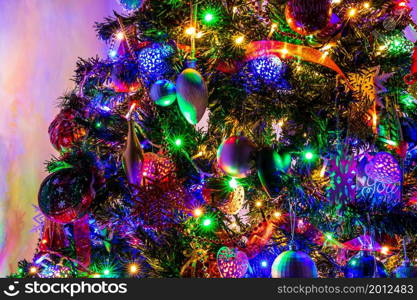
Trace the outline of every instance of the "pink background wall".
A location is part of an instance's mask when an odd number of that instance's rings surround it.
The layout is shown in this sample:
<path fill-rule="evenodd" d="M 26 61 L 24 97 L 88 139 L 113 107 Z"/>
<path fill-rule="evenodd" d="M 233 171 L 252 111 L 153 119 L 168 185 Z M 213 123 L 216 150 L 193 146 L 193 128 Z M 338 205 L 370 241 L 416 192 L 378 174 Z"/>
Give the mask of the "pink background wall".
<path fill-rule="evenodd" d="M 30 259 L 38 236 L 30 231 L 34 224 L 32 220 L 34 213 L 32 205 L 38 203 L 36 198 L 39 185 L 45 175 L 43 162 L 56 153 L 50 145 L 47 129 L 56 112 L 56 99 L 72 87 L 71 79 L 77 57 L 87 57 L 105 54 L 105 45 L 97 40 L 93 28 L 94 21 L 98 21 L 111 14 L 113 9 L 121 10 L 115 0 L 0 0 L 0 278 L 15 269 L 18 260 L 24 258 Z M 417 38 L 416 33 L 410 33 L 410 37 Z"/>
<path fill-rule="evenodd" d="M 37 240 L 37 233 L 29 233 L 33 225 L 34 210 L 31 204 L 37 204 L 37 193 L 40 182 L 45 175 L 43 163 L 53 154 L 57 154 L 50 145 L 47 130 L 49 124 L 57 112 L 56 99 L 73 86 L 71 80 L 77 57 L 105 56 L 106 45 L 97 39 L 93 27 L 95 21 L 101 21 L 106 16 L 111 15 L 114 8 L 120 10 L 116 0 L 0 0 L 0 278 L 15 268 L 18 260 L 24 258 L 31 259 L 34 246 Z"/>

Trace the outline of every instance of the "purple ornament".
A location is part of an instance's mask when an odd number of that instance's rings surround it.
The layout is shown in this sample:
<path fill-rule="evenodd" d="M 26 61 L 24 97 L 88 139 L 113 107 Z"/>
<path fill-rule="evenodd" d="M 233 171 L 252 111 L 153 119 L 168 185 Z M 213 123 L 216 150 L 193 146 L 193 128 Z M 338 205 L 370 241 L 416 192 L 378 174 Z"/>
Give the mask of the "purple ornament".
<path fill-rule="evenodd" d="M 231 176 L 239 178 L 243 178 L 247 176 L 250 171 L 251 166 L 250 164 L 254 147 L 252 143 L 246 137 L 238 136 L 232 136 L 223 142 L 219 148 L 217 154 L 217 159 L 219 167 L 226 173 Z"/>
<path fill-rule="evenodd" d="M 380 152 L 366 165 L 365 170 L 366 175 L 375 180 L 388 184 L 396 183 L 401 180 L 401 169 L 399 164 L 395 157 L 389 153 L 385 152 Z"/>

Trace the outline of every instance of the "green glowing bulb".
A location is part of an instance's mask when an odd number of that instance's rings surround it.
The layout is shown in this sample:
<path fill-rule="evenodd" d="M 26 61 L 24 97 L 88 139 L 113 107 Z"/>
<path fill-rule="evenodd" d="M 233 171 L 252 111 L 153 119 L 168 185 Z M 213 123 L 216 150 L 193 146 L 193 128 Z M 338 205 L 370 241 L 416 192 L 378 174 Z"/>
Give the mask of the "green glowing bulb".
<path fill-rule="evenodd" d="M 306 160 L 312 160 L 314 157 L 314 153 L 310 151 L 306 151 L 308 152 L 305 152 L 304 156 Z"/>
<path fill-rule="evenodd" d="M 99 121 L 95 123 L 95 127 L 98 129 L 102 127 L 102 123 Z"/>
<path fill-rule="evenodd" d="M 202 22 L 206 25 L 213 25 L 218 22 L 219 16 L 219 12 L 217 8 L 205 8 L 207 9 L 203 10 L 201 17 L 202 18 Z"/>
<path fill-rule="evenodd" d="M 175 141 L 175 145 L 178 147 L 181 147 L 182 143 L 182 139 L 181 138 L 177 138 Z"/>
<path fill-rule="evenodd" d="M 237 182 L 236 178 L 232 178 L 229 182 L 229 184 L 230 188 L 235 189 L 239 186 L 238 181 Z"/>
<path fill-rule="evenodd" d="M 212 221 L 211 220 L 207 218 L 207 220 L 206 218 L 203 222 L 203 226 L 208 227 L 212 224 Z"/>
<path fill-rule="evenodd" d="M 213 22 L 214 17 L 213 14 L 209 13 L 206 13 L 204 17 L 205 22 L 210 23 L 212 20 Z"/>
<path fill-rule="evenodd" d="M 331 233 L 327 233 L 329 234 L 326 234 L 326 239 L 329 240 L 333 240 L 333 237 Z"/>
<path fill-rule="evenodd" d="M 104 275 L 107 276 L 110 274 L 110 270 L 108 269 L 104 269 L 103 272 Z"/>

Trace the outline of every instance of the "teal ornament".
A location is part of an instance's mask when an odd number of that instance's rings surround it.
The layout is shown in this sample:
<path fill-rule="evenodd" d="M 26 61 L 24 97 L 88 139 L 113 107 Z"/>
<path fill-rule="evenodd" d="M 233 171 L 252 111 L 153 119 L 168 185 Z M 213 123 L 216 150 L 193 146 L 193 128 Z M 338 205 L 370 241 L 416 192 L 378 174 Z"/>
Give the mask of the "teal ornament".
<path fill-rule="evenodd" d="M 271 274 L 272 278 L 318 278 L 318 273 L 317 268 L 315 262 L 305 253 L 301 251 L 290 250 L 283 252 L 274 260 L 271 269 Z"/>
<path fill-rule="evenodd" d="M 155 103 L 156 104 L 160 106 L 168 106 L 172 104 L 176 99 L 176 89 L 175 84 L 168 80 L 162 79 L 164 80 L 159 80 L 154 83 L 151 88 L 150 93 L 150 97 Z"/>
<path fill-rule="evenodd" d="M 410 262 L 409 260 L 405 260 L 402 264 L 401 266 L 394 270 L 393 274 L 395 278 L 417 278 L 417 266 L 413 266 Z"/>
<path fill-rule="evenodd" d="M 186 68 L 178 77 L 176 83 L 178 104 L 181 112 L 185 118 L 190 124 L 194 125 L 198 123 L 202 118 L 205 112 L 208 102 L 208 92 L 206 84 L 202 76 L 199 72 L 192 68 Z"/>
<path fill-rule="evenodd" d="M 346 278 L 387 278 L 388 274 L 383 264 L 373 256 L 367 251 L 360 251 L 360 252 L 351 259 L 350 259 L 345 267 L 344 273 Z"/>

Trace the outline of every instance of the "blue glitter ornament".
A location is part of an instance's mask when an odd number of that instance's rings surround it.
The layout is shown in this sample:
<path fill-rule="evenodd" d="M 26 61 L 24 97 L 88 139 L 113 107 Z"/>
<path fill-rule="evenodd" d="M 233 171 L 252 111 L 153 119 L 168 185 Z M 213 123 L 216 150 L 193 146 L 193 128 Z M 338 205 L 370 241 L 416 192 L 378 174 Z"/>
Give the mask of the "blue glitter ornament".
<path fill-rule="evenodd" d="M 143 0 L 118 0 L 118 1 L 123 8 L 129 12 L 134 11 L 141 8 L 145 1 Z"/>
<path fill-rule="evenodd" d="M 243 85 L 244 89 L 249 93 L 268 93 L 272 90 L 290 90 L 290 86 L 284 77 L 286 70 L 286 66 L 280 59 L 280 58 L 274 55 L 266 55 L 251 60 L 244 65 L 237 74 L 235 78 L 238 84 Z"/>
<path fill-rule="evenodd" d="M 282 69 L 283 65 L 281 59 L 274 55 L 267 55 L 251 60 L 248 64 L 249 69 L 253 74 L 255 78 L 260 79 L 266 82 L 275 82 L 282 77 Z"/>
<path fill-rule="evenodd" d="M 165 76 L 172 72 L 172 68 L 169 60 L 174 53 L 173 47 L 167 44 L 163 43 L 154 43 L 149 46 L 142 49 L 138 52 L 138 64 L 139 70 L 143 79 L 148 86 L 160 78 Z"/>
<path fill-rule="evenodd" d="M 388 276 L 387 272 L 385 269 L 384 265 L 367 251 L 361 251 L 351 259 L 349 261 L 345 267 L 344 273 L 346 278 L 387 278 Z"/>

